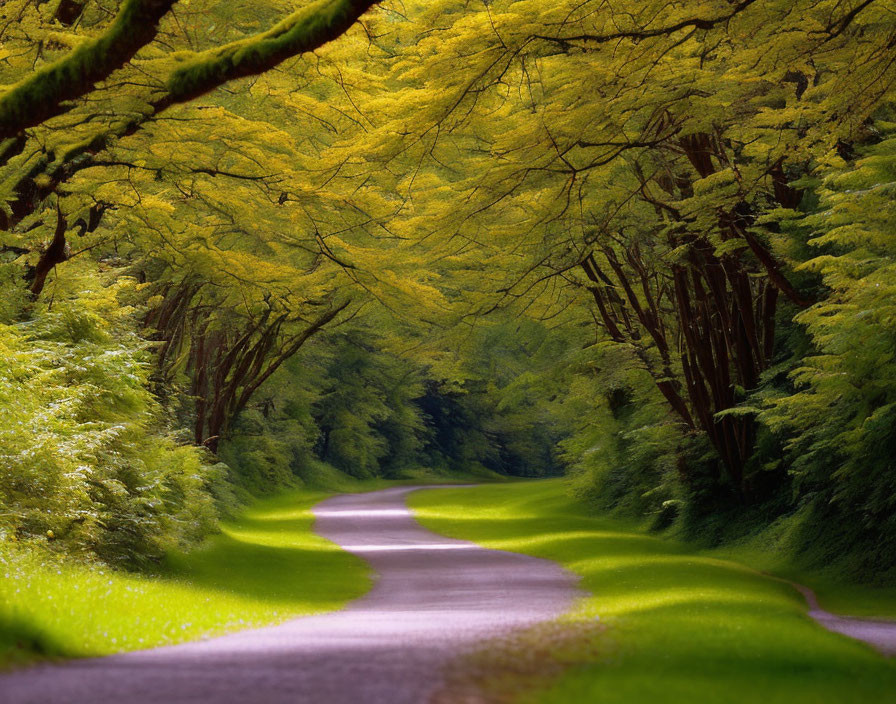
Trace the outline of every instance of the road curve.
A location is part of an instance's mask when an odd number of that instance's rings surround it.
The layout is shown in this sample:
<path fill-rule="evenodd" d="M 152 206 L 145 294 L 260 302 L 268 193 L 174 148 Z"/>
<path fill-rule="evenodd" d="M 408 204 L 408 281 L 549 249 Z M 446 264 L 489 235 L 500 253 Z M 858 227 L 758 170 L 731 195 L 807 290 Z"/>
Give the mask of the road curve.
<path fill-rule="evenodd" d="M 315 531 L 369 562 L 378 575 L 372 591 L 337 612 L 292 620 L 278 626 L 240 632 L 210 640 L 55 665 L 36 666 L 0 676 L 0 700 L 6 704 L 95 704 L 103 701 L 130 704 L 288 704 L 423 704 L 440 683 L 440 671 L 448 661 L 488 638 L 554 618 L 566 611 L 580 594 L 575 585 L 578 578 L 551 562 L 517 554 L 485 549 L 468 542 L 445 538 L 420 527 L 405 505 L 405 496 L 415 488 L 398 488 L 364 494 L 338 495 L 315 506 Z"/>
<path fill-rule="evenodd" d="M 809 588 L 791 581 L 790 584 L 804 596 L 809 610 L 808 615 L 826 629 L 842 634 L 869 644 L 883 654 L 889 656 L 896 656 L 896 622 L 891 621 L 871 620 L 842 616 L 826 611 L 822 609 L 814 592 Z"/>

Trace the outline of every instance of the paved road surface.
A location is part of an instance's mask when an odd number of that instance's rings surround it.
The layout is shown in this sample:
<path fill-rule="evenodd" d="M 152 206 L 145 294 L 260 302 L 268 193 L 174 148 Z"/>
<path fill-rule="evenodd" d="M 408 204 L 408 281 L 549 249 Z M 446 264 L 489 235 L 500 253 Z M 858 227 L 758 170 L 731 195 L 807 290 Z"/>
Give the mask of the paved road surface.
<path fill-rule="evenodd" d="M 812 590 L 802 585 L 792 583 L 795 588 L 803 594 L 809 608 L 809 615 L 821 625 L 827 629 L 868 643 L 885 655 L 896 656 L 896 622 L 868 620 L 840 616 L 826 611 L 821 608 L 816 596 Z"/>
<path fill-rule="evenodd" d="M 26 669 L 0 677 L 0 702 L 7 704 L 180 704 L 205 702 L 221 704 L 423 704 L 439 683 L 439 671 L 446 662 L 484 639 L 560 616 L 578 596 L 575 577 L 551 562 L 515 554 L 483 549 L 471 543 L 448 539 L 426 530 L 416 523 L 404 503 L 409 487 L 355 495 L 340 495 L 317 505 L 315 531 L 367 560 L 379 575 L 372 591 L 339 612 L 293 620 L 279 626 L 242 632 L 210 640 L 108 657 Z"/>

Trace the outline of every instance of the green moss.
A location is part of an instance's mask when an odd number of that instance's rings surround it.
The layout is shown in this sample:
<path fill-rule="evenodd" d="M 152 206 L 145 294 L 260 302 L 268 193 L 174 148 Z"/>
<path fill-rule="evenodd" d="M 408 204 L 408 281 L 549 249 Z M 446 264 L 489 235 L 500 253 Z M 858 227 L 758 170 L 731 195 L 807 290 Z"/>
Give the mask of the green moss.
<path fill-rule="evenodd" d="M 157 20 L 172 6 L 170 0 L 124 0 L 115 19 L 105 32 L 96 38 L 85 41 L 66 56 L 41 68 L 8 89 L 0 98 L 0 134 L 15 134 L 22 125 L 30 126 L 55 114 L 55 108 L 63 101 L 72 99 L 91 89 L 93 84 L 103 79 L 130 59 L 134 52 L 154 37 Z"/>
<path fill-rule="evenodd" d="M 353 20 L 373 3 L 348 0 L 318 0 L 296 11 L 263 33 L 194 55 L 183 65 L 174 70 L 167 81 L 167 90 L 175 101 L 202 93 L 230 79 L 260 73 L 288 58 L 319 47 L 345 30 Z"/>

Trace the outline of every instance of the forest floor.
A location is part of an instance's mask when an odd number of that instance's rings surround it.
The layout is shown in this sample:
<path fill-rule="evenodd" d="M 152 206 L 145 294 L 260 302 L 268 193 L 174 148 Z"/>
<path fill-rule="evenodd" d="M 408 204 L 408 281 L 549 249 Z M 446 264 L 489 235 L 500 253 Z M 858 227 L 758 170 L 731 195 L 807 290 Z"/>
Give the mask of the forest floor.
<path fill-rule="evenodd" d="M 554 560 L 581 577 L 581 587 L 589 593 L 565 619 L 570 626 L 569 637 L 555 637 L 550 649 L 539 648 L 540 636 L 537 629 L 505 643 L 491 643 L 455 666 L 444 702 L 457 698 L 451 691 L 480 690 L 482 702 L 568 703 L 707 702 L 782 704 L 896 701 L 896 664 L 864 644 L 823 629 L 808 616 L 805 598 L 787 582 L 707 551 L 645 533 L 638 525 L 593 513 L 568 495 L 560 480 L 415 493 L 409 500 L 419 520 L 433 531 L 500 550 L 508 550 Z M 850 587 L 830 582 L 821 584 L 822 604 L 828 590 L 839 604 L 849 604 Z M 891 591 L 881 590 L 872 601 L 892 613 Z M 865 595 L 875 591 L 857 587 L 853 595 Z M 528 663 L 521 678 L 517 661 Z M 867 616 L 866 607 L 855 609 Z"/>

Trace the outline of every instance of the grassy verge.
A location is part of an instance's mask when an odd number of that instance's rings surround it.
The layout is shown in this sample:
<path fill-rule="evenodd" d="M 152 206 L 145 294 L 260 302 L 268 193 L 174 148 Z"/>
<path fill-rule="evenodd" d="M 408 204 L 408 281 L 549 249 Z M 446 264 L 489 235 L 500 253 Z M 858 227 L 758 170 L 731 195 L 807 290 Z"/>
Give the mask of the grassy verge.
<path fill-rule="evenodd" d="M 319 462 L 305 479 L 307 486 L 318 488 L 289 491 L 251 504 L 233 520 L 222 523 L 222 531 L 200 549 L 169 555 L 156 574 L 134 574 L 0 545 L 0 667 L 24 664 L 42 658 L 96 656 L 210 637 L 232 631 L 277 623 L 292 617 L 334 610 L 369 590 L 371 583 L 367 564 L 313 533 L 311 506 L 334 492 L 368 491 L 403 484 L 450 483 L 475 478 L 442 474 L 424 469 L 408 470 L 400 480 L 353 478 Z"/>
<path fill-rule="evenodd" d="M 253 504 L 198 551 L 172 555 L 157 575 L 135 575 L 21 551 L 4 551 L 0 556 L 0 663 L 17 664 L 41 657 L 99 655 L 185 641 L 282 621 L 290 617 L 336 609 L 369 589 L 370 581 L 365 563 L 312 533 L 311 506 L 326 496 L 325 492 L 295 491 Z"/>
<path fill-rule="evenodd" d="M 642 702 L 699 702 L 808 704 L 867 701 L 892 701 L 896 695 L 896 667 L 864 645 L 821 629 L 806 616 L 803 599 L 786 584 L 765 577 L 752 569 L 714 555 L 695 553 L 689 546 L 645 534 L 636 525 L 606 517 L 595 517 L 568 496 L 560 480 L 416 493 L 410 501 L 424 525 L 437 532 L 493 547 L 555 560 L 582 577 L 582 587 L 592 595 L 582 601 L 572 619 L 599 621 L 607 626 L 565 645 L 557 655 L 570 666 L 548 684 L 520 696 L 522 701 L 548 703 L 590 702 L 630 704 Z"/>
<path fill-rule="evenodd" d="M 702 554 L 737 561 L 759 570 L 811 587 L 815 592 L 822 607 L 834 613 L 863 618 L 896 620 L 896 587 L 871 586 L 853 583 L 840 576 L 836 568 L 820 571 L 805 570 L 790 564 L 788 559 L 789 551 L 780 549 L 776 544 L 767 545 L 767 536 L 761 534 L 742 543 L 706 550 Z"/>

